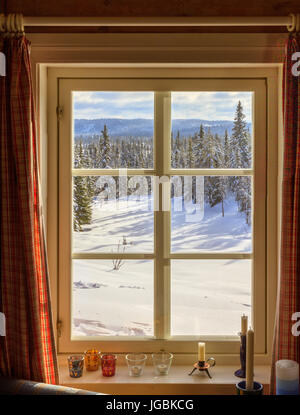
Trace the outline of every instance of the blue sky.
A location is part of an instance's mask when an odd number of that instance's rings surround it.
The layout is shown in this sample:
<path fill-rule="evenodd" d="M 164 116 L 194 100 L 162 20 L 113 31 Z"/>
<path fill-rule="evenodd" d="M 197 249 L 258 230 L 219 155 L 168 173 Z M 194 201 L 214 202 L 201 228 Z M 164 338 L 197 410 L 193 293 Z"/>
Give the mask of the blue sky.
<path fill-rule="evenodd" d="M 123 118 L 127 119 L 138 118 L 144 118 L 153 119 L 154 104 L 153 99 L 155 95 L 151 92 L 111 92 L 77 91 L 73 92 L 74 112 L 74 118 L 96 119 L 97 118 Z M 243 106 L 247 121 L 251 122 L 252 92 L 174 92 L 172 95 L 172 118 L 176 119 L 181 118 L 187 119 L 192 118 L 210 120 L 233 120 L 237 103 L 240 99 Z"/>

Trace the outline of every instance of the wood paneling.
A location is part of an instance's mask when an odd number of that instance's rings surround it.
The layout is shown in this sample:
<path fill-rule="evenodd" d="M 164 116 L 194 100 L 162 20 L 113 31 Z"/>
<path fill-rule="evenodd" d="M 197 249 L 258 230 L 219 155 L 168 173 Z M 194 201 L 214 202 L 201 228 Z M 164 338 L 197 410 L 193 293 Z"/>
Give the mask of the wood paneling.
<path fill-rule="evenodd" d="M 237 0 L 123 0 L 63 0 L 53 2 L 37 0 L 5 0 L 3 10 L 7 13 L 21 13 L 25 16 L 136 16 L 252 16 L 266 16 L 287 15 L 292 12 L 300 12 L 300 0 L 248 0 L 244 2 Z M 76 32 L 137 33 L 154 32 L 159 33 L 185 32 L 189 33 L 230 32 L 284 32 L 285 28 L 278 27 L 258 28 L 180 28 L 102 28 L 43 28 L 27 29 L 27 32 L 64 33 Z"/>
<path fill-rule="evenodd" d="M 300 4 L 299 0 L 248 0 L 244 2 L 237 0 L 145 0 L 62 0 L 53 2 L 36 0 L 6 0 L 5 8 L 7 12 L 17 12 L 33 16 L 93 16 L 97 15 L 102 16 L 222 16 L 226 15 L 231 16 L 246 16 L 253 15 L 257 16 L 276 15 L 286 15 L 292 12 L 300 12 Z"/>

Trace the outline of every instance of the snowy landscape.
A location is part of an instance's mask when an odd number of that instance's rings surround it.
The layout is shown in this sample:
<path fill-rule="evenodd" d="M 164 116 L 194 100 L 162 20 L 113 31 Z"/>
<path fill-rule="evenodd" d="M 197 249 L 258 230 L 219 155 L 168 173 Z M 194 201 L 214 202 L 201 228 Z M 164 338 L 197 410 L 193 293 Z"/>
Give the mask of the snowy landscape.
<path fill-rule="evenodd" d="M 154 265 L 152 260 L 83 260 L 73 260 L 73 299 L 73 321 L 72 334 L 73 338 L 85 336 L 153 336 L 154 290 Z M 130 177 L 125 180 L 126 196 L 119 177 L 104 178 L 75 176 L 73 180 L 73 203 L 74 209 L 73 252 L 80 253 L 154 253 L 154 239 L 153 184 L 150 177 L 144 178 L 144 185 L 132 185 Z M 243 313 L 251 317 L 251 260 L 222 259 L 196 260 L 187 259 L 171 261 L 171 335 L 234 335 L 240 330 L 240 317 Z M 171 251 L 175 253 L 202 252 L 250 253 L 252 248 L 251 217 L 251 177 L 205 176 L 204 181 L 203 198 L 198 202 L 194 178 L 190 189 L 184 183 L 182 196 L 178 196 L 173 187 L 171 191 Z M 251 125 L 246 123 L 242 105 L 235 106 L 234 120 L 225 122 L 226 128 L 213 135 L 211 131 L 213 120 L 208 127 L 201 123 L 193 133 L 172 130 L 172 168 L 247 168 L 251 167 Z M 90 132 L 83 136 L 84 120 L 80 117 L 81 135 L 74 136 L 74 168 L 116 168 L 121 167 L 150 168 L 153 161 L 153 141 L 151 136 L 113 136 L 105 123 L 98 136 Z M 202 215 L 187 221 L 187 207 L 194 207 L 201 203 Z M 185 204 L 186 193 L 191 199 Z M 229 123 L 233 126 L 227 131 Z M 92 127 L 86 126 L 86 132 Z"/>
<path fill-rule="evenodd" d="M 122 335 L 153 336 L 153 262 L 148 260 L 125 260 L 119 270 L 113 270 L 113 260 L 73 260 L 73 336 L 91 335 Z M 239 331 L 239 316 L 244 313 L 250 317 L 250 309 L 251 262 L 247 260 L 185 260 L 187 261 L 172 261 L 172 331 L 174 335 L 222 334 L 231 335 Z M 153 252 L 153 211 L 148 210 L 148 201 L 137 201 L 120 202 L 119 210 L 115 211 L 115 201 L 106 201 L 101 203 L 107 207 L 102 210 L 94 202 L 93 219 L 92 225 L 86 225 L 83 232 L 74 232 L 74 252 L 117 252 L 119 243 L 122 247 L 123 235 L 127 236 L 126 252 Z M 232 199 L 225 204 L 225 217 L 222 216 L 219 206 L 211 208 L 206 206 L 203 220 L 199 223 L 184 223 L 185 212 L 172 213 L 172 252 L 183 252 L 219 251 L 226 252 L 251 252 L 251 230 L 238 210 Z"/>

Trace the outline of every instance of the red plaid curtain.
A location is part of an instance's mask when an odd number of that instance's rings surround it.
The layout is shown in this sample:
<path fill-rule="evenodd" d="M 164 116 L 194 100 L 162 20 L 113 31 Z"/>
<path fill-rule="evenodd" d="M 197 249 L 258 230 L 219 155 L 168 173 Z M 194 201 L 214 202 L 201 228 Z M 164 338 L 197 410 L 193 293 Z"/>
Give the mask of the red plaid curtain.
<path fill-rule="evenodd" d="M 6 77 L 0 77 L 0 145 L 1 177 L 0 227 L 1 237 L 0 310 L 6 316 L 6 337 L 0 337 L 0 373 L 3 375 L 55 384 L 58 380 L 58 375 L 51 312 L 47 263 L 41 209 L 37 160 L 37 139 L 31 71 L 29 44 L 25 37 L 13 38 L 9 37 L 2 40 L 1 50 L 6 56 Z"/>
<path fill-rule="evenodd" d="M 296 62 L 293 58 L 293 54 L 300 51 L 300 36 L 290 35 L 286 49 L 286 54 L 284 66 L 283 87 L 284 152 L 284 158 L 282 192 L 282 224 L 281 247 L 281 260 L 280 279 L 278 288 L 277 311 L 274 337 L 271 382 L 271 393 L 275 394 L 275 361 L 282 359 L 290 359 L 300 362 L 300 338 L 292 335 L 292 325 L 296 322 L 292 318 L 292 314 L 300 311 L 300 75 L 293 74 L 292 69 Z"/>

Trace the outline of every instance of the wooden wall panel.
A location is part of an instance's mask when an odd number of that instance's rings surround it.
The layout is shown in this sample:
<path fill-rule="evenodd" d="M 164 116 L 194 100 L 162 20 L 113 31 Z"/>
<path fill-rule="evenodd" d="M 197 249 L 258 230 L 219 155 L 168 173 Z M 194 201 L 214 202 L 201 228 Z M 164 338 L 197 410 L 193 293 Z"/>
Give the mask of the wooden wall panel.
<path fill-rule="evenodd" d="M 300 0 L 248 0 L 244 2 L 240 0 L 61 0 L 57 1 L 35 0 L 3 0 L 1 12 L 10 13 L 21 13 L 25 16 L 103 16 L 111 17 L 116 16 L 227 16 L 266 16 L 287 15 L 292 12 L 300 12 Z M 215 28 L 211 27 L 187 28 L 133 28 L 119 27 L 83 28 L 66 28 L 36 27 L 27 29 L 27 33 L 70 33 L 74 32 L 81 33 L 87 32 L 100 33 L 185 33 L 235 32 L 256 33 L 260 32 L 271 33 L 286 32 L 286 28 L 278 27 L 249 27 Z"/>
<path fill-rule="evenodd" d="M 222 16 L 226 15 L 231 16 L 245 16 L 254 15 L 259 16 L 270 15 L 286 15 L 292 12 L 300 12 L 300 4 L 299 0 L 248 0 L 244 2 L 240 0 L 135 0 L 65 0 L 56 1 L 35 0 L 4 0 L 4 7 L 7 12 L 17 12 L 33 16 L 93 16 L 97 15 L 104 16 Z"/>

